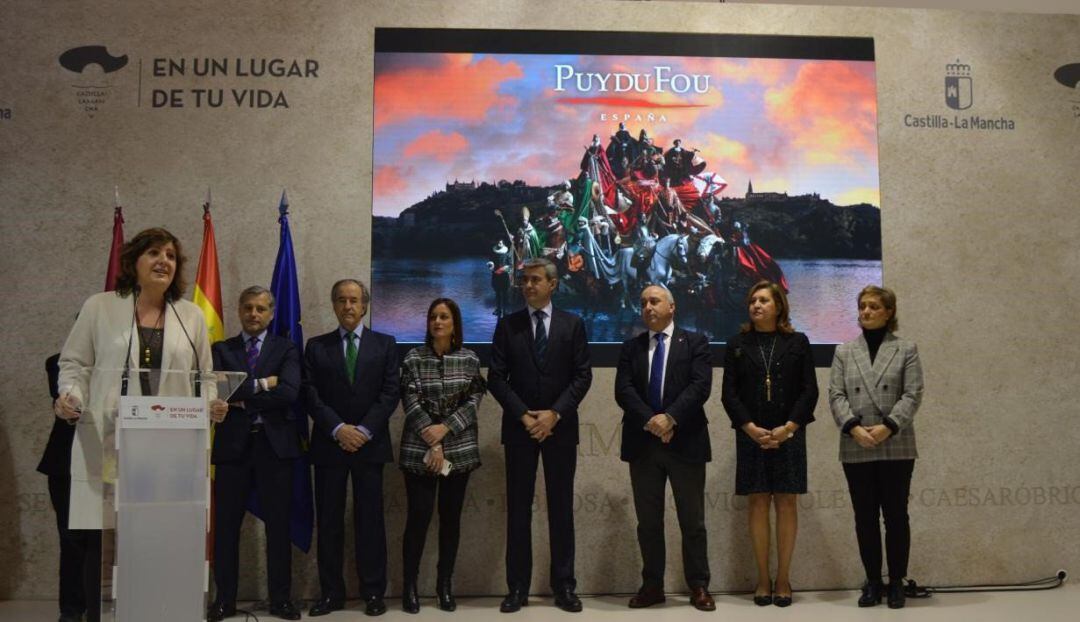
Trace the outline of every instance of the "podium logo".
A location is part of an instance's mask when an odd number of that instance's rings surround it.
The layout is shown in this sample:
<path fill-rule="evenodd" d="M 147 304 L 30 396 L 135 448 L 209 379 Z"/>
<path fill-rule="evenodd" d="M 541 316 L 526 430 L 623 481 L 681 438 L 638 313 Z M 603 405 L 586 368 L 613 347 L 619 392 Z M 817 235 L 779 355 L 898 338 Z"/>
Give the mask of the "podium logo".
<path fill-rule="evenodd" d="M 68 49 L 59 55 L 58 62 L 67 71 L 78 75 L 75 83 L 70 85 L 73 90 L 76 105 L 91 118 L 99 112 L 108 101 L 115 86 L 111 75 L 126 67 L 129 59 L 127 55 L 116 56 L 110 53 L 105 45 L 88 45 Z"/>
<path fill-rule="evenodd" d="M 157 412 L 165 411 L 166 407 L 162 405 L 158 404 L 155 404 L 150 407 L 150 409 Z"/>
<path fill-rule="evenodd" d="M 964 110 L 970 108 L 973 103 L 973 90 L 970 65 L 962 64 L 958 58 L 956 63 L 946 64 L 945 87 L 945 101 L 947 106 L 956 110 Z"/>

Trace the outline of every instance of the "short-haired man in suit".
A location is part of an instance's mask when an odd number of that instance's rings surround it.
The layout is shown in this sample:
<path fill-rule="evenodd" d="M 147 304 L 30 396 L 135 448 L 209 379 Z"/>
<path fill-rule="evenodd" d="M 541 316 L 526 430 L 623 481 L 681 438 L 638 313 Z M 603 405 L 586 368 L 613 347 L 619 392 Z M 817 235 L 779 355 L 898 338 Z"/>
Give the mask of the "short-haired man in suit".
<path fill-rule="evenodd" d="M 578 405 L 587 393 L 592 379 L 587 337 L 580 317 L 553 307 L 550 300 L 558 284 L 557 270 L 550 260 L 539 258 L 525 261 L 521 285 L 528 307 L 499 319 L 494 333 L 488 389 L 503 408 L 501 438 L 505 452 L 507 499 L 507 540 L 506 569 L 509 592 L 499 609 L 507 614 L 526 606 L 532 571 L 531 536 L 532 507 L 538 461 L 543 456 L 551 553 L 550 583 L 557 607 L 570 612 L 581 611 L 581 601 L 575 593 L 574 560 L 573 489 L 578 443 Z"/>
<path fill-rule="evenodd" d="M 214 570 L 216 597 L 207 614 L 207 621 L 215 622 L 235 615 L 239 569 L 239 538 L 247 501 L 252 490 L 256 492 L 266 529 L 267 580 L 271 615 L 286 620 L 300 620 L 300 613 L 291 601 L 290 507 L 294 462 L 302 454 L 292 406 L 298 397 L 301 384 L 300 354 L 291 340 L 271 334 L 267 329 L 273 317 L 275 301 L 272 293 L 259 285 L 245 288 L 239 297 L 238 314 L 242 327 L 241 335 L 212 344 L 214 370 L 247 372 L 248 376 L 230 399 L 228 412 L 224 420 L 216 425 L 211 459 L 216 468 L 214 482 L 215 501 Z"/>
<path fill-rule="evenodd" d="M 394 459 L 387 422 L 397 407 L 399 396 L 399 364 L 394 337 L 366 329 L 361 322 L 368 310 L 370 295 L 362 281 L 344 278 L 332 285 L 331 298 L 340 327 L 328 333 L 307 340 L 304 361 L 306 407 L 314 422 L 309 457 L 314 466 L 314 487 L 318 532 L 317 555 L 321 595 L 309 611 L 309 616 L 321 616 L 345 607 L 345 584 L 343 576 L 346 485 L 351 476 L 354 506 L 355 556 L 366 615 L 381 615 L 387 609 L 383 600 L 386 588 L 386 538 L 383 503 L 383 466 Z"/>
<path fill-rule="evenodd" d="M 711 391 L 712 371 L 708 341 L 705 336 L 678 328 L 674 323 L 675 303 L 670 291 L 659 285 L 645 287 L 640 298 L 643 320 L 648 330 L 624 342 L 621 349 L 615 383 L 615 398 L 624 412 L 621 451 L 621 459 L 629 463 L 634 504 L 638 523 L 637 534 L 643 562 L 641 589 L 629 602 L 630 608 L 641 608 L 664 602 L 665 543 L 664 538 L 665 488 L 670 480 L 682 537 L 682 551 L 685 579 L 691 591 L 691 604 L 699 610 L 712 611 L 716 607 L 708 589 L 710 579 L 704 511 L 705 464 L 712 458 L 704 405 Z"/>

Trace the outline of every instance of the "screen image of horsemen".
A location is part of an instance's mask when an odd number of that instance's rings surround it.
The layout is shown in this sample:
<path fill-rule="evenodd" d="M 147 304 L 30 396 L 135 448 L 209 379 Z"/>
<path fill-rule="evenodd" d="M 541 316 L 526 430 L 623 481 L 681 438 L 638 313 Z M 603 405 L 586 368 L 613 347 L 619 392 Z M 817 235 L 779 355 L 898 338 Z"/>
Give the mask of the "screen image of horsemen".
<path fill-rule="evenodd" d="M 409 343 L 424 341 L 426 305 L 436 296 L 450 296 L 461 304 L 466 342 L 488 342 L 498 318 L 525 305 L 516 283 L 523 261 L 542 256 L 556 263 L 561 277 L 554 304 L 583 316 L 591 342 L 620 342 L 642 329 L 637 300 L 643 285 L 659 282 L 674 293 L 680 325 L 722 342 L 748 318 L 744 300 L 749 287 L 762 278 L 778 282 L 788 291 L 793 323 L 816 343 L 836 343 L 852 338 L 855 294 L 868 283 L 882 283 L 875 71 L 873 60 L 475 53 L 385 52 L 375 51 L 373 211 L 373 326 Z"/>

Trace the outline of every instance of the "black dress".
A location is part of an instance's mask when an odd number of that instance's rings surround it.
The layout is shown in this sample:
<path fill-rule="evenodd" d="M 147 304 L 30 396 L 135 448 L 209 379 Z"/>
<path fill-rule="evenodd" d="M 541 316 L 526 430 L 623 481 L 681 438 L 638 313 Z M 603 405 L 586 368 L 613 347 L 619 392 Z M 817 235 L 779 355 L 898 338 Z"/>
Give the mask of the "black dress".
<path fill-rule="evenodd" d="M 813 412 L 818 398 L 818 390 L 809 341 L 803 333 L 760 333 L 752 330 L 732 337 L 727 342 L 724 366 L 722 402 L 736 432 L 736 494 L 769 493 L 807 493 L 807 468 L 805 426 L 814 420 Z M 776 449 L 764 450 L 740 428 L 748 422 L 770 430 L 789 421 L 799 424 L 801 429 Z M 769 369 L 770 391 L 766 390 L 766 365 Z"/>

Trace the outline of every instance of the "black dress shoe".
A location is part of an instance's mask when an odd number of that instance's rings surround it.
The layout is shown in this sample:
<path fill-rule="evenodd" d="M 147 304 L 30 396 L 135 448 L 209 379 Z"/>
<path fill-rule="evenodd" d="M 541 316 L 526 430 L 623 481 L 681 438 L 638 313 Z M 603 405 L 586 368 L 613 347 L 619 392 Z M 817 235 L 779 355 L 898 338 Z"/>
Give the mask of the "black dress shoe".
<path fill-rule="evenodd" d="M 528 606 L 528 597 L 525 591 L 512 590 L 502 601 L 500 605 L 500 611 L 503 613 L 511 613 L 519 611 L 521 607 Z"/>
<path fill-rule="evenodd" d="M 379 616 L 386 612 L 385 602 L 381 596 L 369 596 L 365 598 L 365 614 L 369 616 Z"/>
<path fill-rule="evenodd" d="M 563 611 L 574 613 L 582 611 L 582 604 L 580 598 L 570 589 L 564 589 L 555 593 L 555 605 Z"/>
<path fill-rule="evenodd" d="M 61 613 L 58 622 L 82 622 L 83 619 L 81 614 L 67 614 Z"/>
<path fill-rule="evenodd" d="M 208 610 L 206 617 L 208 622 L 220 622 L 226 618 L 231 617 L 236 615 L 235 603 L 227 604 L 218 602 L 214 602 Z"/>
<path fill-rule="evenodd" d="M 895 609 L 904 608 L 906 603 L 906 596 L 904 584 L 902 580 L 891 580 L 888 586 L 887 603 L 888 608 Z"/>
<path fill-rule="evenodd" d="M 451 577 L 437 577 L 436 588 L 437 602 L 440 610 L 451 612 L 456 610 L 456 601 L 452 592 L 452 584 Z"/>
<path fill-rule="evenodd" d="M 275 604 L 272 604 L 269 609 L 269 614 L 280 619 L 289 620 L 297 620 L 301 619 L 301 614 L 300 612 L 291 601 L 286 600 Z"/>
<path fill-rule="evenodd" d="M 402 597 L 402 610 L 407 613 L 414 614 L 419 613 L 420 607 L 419 598 L 417 588 L 415 581 L 403 582 Z"/>
<path fill-rule="evenodd" d="M 631 598 L 628 604 L 628 608 L 646 608 L 666 601 L 666 596 L 662 589 L 657 587 L 650 587 L 642 586 L 638 591 L 636 595 Z"/>
<path fill-rule="evenodd" d="M 881 603 L 884 586 L 880 581 L 868 581 L 863 584 L 861 595 L 858 600 L 858 607 L 872 607 Z"/>
<path fill-rule="evenodd" d="M 315 602 L 309 610 L 308 615 L 310 617 L 324 616 L 332 612 L 344 609 L 344 601 L 335 601 L 327 597 L 322 597 Z"/>

